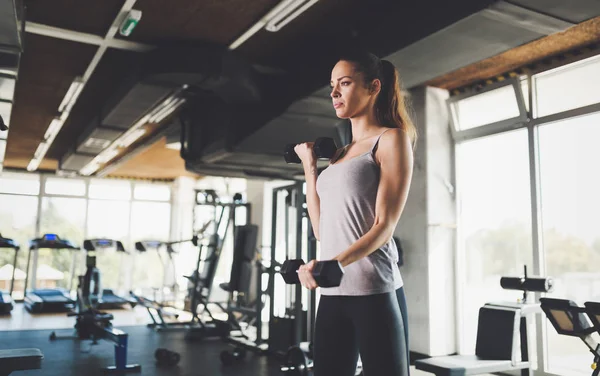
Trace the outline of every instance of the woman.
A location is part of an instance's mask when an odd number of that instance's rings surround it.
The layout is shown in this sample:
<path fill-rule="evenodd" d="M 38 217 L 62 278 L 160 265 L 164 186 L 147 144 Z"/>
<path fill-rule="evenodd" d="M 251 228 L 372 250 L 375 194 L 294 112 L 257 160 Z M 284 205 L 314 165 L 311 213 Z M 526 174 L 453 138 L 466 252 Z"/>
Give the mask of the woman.
<path fill-rule="evenodd" d="M 311 143 L 298 144 L 295 149 L 303 164 L 307 186 L 307 205 L 314 232 L 321 245 L 322 260 L 338 260 L 344 268 L 345 274 L 339 287 L 323 288 L 315 325 L 314 346 L 314 376 L 353 376 L 360 352 L 365 376 L 405 376 L 409 374 L 408 348 L 408 335 L 406 327 L 406 306 L 402 279 L 397 265 L 398 253 L 392 236 L 405 205 L 412 176 L 413 160 L 412 152 L 416 137 L 416 130 L 408 115 L 397 72 L 391 63 L 366 52 L 352 54 L 341 58 L 332 70 L 331 81 L 331 98 L 338 118 L 351 120 L 353 141 L 335 154 L 329 166 L 318 177 L 316 163 Z M 300 268 L 299 273 L 301 284 L 310 290 L 318 287 L 311 274 L 315 259 Z"/>

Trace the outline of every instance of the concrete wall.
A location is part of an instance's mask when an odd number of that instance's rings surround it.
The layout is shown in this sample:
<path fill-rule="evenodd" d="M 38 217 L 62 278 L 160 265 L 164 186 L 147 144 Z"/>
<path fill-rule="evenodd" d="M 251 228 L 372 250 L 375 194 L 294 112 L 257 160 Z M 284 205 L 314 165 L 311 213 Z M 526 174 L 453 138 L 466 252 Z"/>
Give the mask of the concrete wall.
<path fill-rule="evenodd" d="M 446 91 L 438 89 L 421 87 L 411 91 L 412 106 L 419 137 L 415 152 L 413 178 L 408 200 L 395 234 L 400 240 L 405 253 L 405 265 L 400 269 L 404 280 L 408 307 L 410 342 L 411 351 L 432 356 L 450 354 L 456 351 L 455 316 L 455 204 L 453 184 L 453 144 L 448 125 L 448 117 L 445 101 L 448 95 Z"/>

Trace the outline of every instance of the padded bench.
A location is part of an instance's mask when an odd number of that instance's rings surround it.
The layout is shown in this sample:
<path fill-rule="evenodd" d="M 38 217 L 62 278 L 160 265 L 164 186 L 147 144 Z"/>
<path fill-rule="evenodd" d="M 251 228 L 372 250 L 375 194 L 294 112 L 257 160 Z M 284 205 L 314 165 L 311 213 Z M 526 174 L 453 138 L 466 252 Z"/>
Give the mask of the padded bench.
<path fill-rule="evenodd" d="M 416 369 L 435 374 L 437 376 L 455 376 L 478 375 L 517 370 L 521 370 L 521 374 L 527 374 L 530 364 L 528 360 L 526 322 L 526 316 L 539 310 L 539 304 L 493 304 L 489 303 L 480 308 L 479 313 L 475 355 L 459 355 L 436 357 L 415 361 Z"/>
<path fill-rule="evenodd" d="M 525 369 L 529 368 L 529 362 L 520 362 L 513 366 L 510 360 L 487 360 L 475 355 L 460 355 L 456 356 L 452 356 L 436 357 L 418 361 L 417 369 L 435 374 L 437 376 L 454 376 L 477 375 L 499 372 L 504 372 L 508 370 Z"/>
<path fill-rule="evenodd" d="M 41 369 L 43 354 L 39 349 L 31 348 L 22 349 L 0 350 L 0 376 L 7 376 L 16 371 L 24 370 Z"/>

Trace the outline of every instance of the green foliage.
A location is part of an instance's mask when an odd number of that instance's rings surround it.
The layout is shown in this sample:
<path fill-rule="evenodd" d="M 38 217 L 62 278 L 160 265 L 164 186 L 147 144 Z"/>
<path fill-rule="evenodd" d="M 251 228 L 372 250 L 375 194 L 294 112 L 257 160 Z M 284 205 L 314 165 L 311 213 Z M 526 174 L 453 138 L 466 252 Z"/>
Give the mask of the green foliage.
<path fill-rule="evenodd" d="M 467 263 L 482 270 L 468 273 L 474 275 L 480 274 L 485 275 L 522 275 L 522 265 L 532 266 L 532 242 L 531 227 L 524 224 L 511 223 L 492 230 L 487 229 L 481 230 L 469 237 L 466 241 Z M 580 239 L 571 235 L 562 233 L 556 229 L 546 229 L 543 235 L 543 244 L 545 253 L 547 274 L 556 277 L 569 272 L 595 272 L 600 258 L 600 239 L 596 240 L 591 247 Z"/>

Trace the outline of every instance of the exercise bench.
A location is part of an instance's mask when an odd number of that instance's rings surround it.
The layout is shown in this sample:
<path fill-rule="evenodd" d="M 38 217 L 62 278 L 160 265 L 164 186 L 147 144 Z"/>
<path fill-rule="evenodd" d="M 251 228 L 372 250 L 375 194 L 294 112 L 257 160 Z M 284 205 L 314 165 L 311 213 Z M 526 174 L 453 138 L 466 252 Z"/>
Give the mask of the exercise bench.
<path fill-rule="evenodd" d="M 16 371 L 39 369 L 41 369 L 41 367 L 43 356 L 42 352 L 38 349 L 32 348 L 26 348 L 22 349 L 0 350 L 0 376 L 7 376 Z"/>
<path fill-rule="evenodd" d="M 457 376 L 476 375 L 519 370 L 522 375 L 528 375 L 530 366 L 527 347 L 526 316 L 541 311 L 538 304 L 495 304 L 489 303 L 480 308 L 479 313 L 478 326 L 475 355 L 456 355 L 437 357 L 419 360 L 415 362 L 416 369 L 435 374 L 437 376 Z"/>

